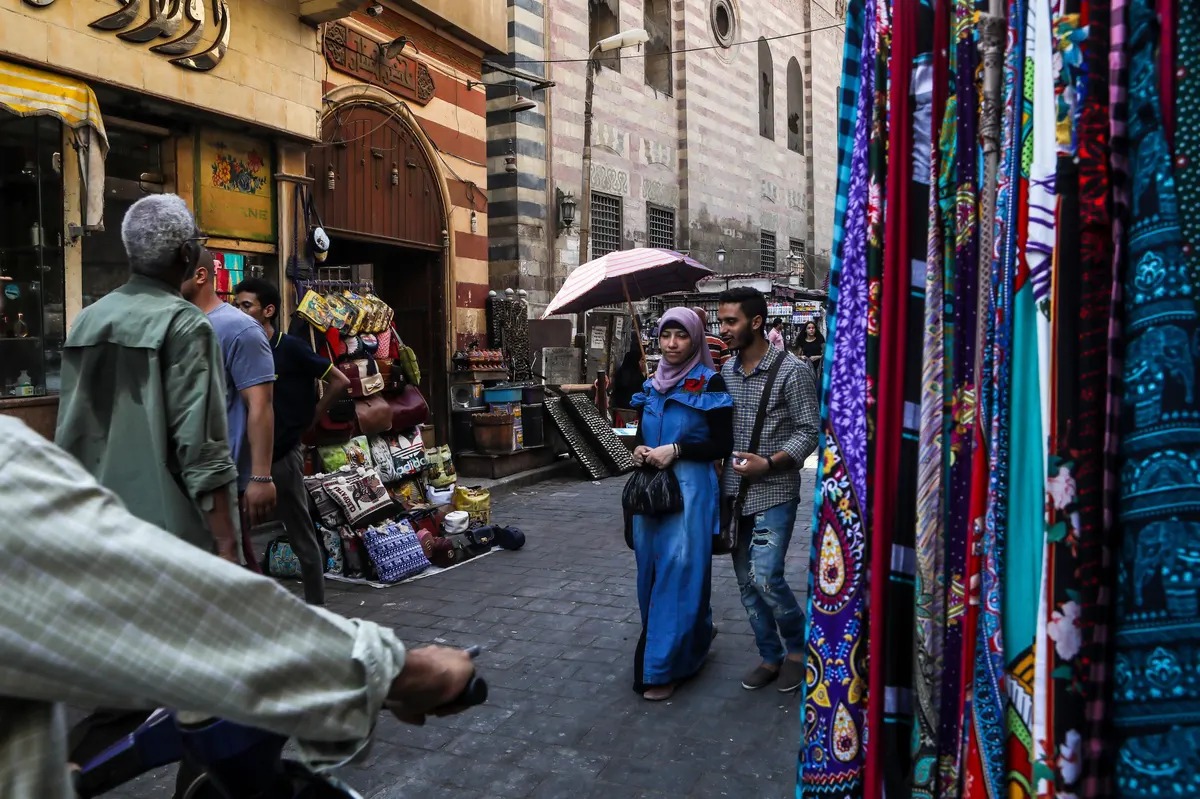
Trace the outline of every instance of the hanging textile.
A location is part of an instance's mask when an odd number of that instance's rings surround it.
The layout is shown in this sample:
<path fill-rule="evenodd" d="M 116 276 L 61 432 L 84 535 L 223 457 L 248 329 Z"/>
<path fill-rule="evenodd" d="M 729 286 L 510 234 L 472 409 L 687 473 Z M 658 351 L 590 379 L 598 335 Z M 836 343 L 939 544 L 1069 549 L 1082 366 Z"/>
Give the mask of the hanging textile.
<path fill-rule="evenodd" d="M 839 121 L 839 197 L 846 197 L 834 249 L 836 270 L 831 277 L 830 333 L 825 355 L 831 365 L 825 378 L 819 489 L 814 515 L 806 689 L 798 792 L 804 796 L 859 796 L 863 787 L 864 716 L 867 697 L 865 572 L 867 435 L 865 363 L 868 295 L 866 264 L 868 179 L 868 144 L 873 117 L 876 51 L 876 0 L 852 0 L 848 8 Z"/>
<path fill-rule="evenodd" d="M 1151 0 L 1135 0 L 1130 5 L 1128 128 L 1131 154 L 1132 201 L 1124 295 L 1126 320 L 1125 395 L 1122 411 L 1123 456 L 1120 509 L 1124 537 L 1118 585 L 1113 716 L 1120 744 L 1116 767 L 1116 794 L 1121 797 L 1200 796 L 1200 683 L 1195 670 L 1200 651 L 1200 513 L 1196 511 L 1200 470 L 1200 429 L 1195 420 L 1195 398 L 1197 314 L 1192 256 L 1185 255 L 1178 213 L 1174 174 L 1160 113 L 1157 60 L 1160 31 Z"/>

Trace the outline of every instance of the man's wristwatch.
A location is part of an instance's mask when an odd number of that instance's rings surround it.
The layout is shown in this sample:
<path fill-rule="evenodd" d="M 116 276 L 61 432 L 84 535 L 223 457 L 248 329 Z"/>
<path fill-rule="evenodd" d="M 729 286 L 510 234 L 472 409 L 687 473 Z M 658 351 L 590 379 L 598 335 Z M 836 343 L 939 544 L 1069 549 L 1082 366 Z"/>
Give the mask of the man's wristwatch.
<path fill-rule="evenodd" d="M 766 460 L 768 467 L 768 471 L 775 471 L 777 467 L 773 459 L 773 455 L 771 455 L 766 458 Z"/>
<path fill-rule="evenodd" d="M 273 477 L 271 476 L 252 475 L 248 478 L 250 482 L 265 483 L 269 484 L 274 482 Z"/>

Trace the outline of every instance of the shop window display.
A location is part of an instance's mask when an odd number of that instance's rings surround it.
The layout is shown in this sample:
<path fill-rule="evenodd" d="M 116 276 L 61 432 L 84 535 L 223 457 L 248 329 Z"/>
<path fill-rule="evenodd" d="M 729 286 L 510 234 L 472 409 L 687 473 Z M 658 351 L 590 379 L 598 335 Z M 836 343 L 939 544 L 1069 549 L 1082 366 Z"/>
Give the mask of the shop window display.
<path fill-rule="evenodd" d="M 120 232 L 121 221 L 132 204 L 148 193 L 161 193 L 164 187 L 161 137 L 111 126 L 108 131 L 109 153 L 106 163 L 104 230 L 90 232 L 84 240 L 82 250 L 82 305 L 87 307 L 125 283 L 129 276 L 128 264 Z"/>
<path fill-rule="evenodd" d="M 64 311 L 62 129 L 59 121 L 47 118 L 22 118 L 0 112 L 0 269 L 3 309 L 0 313 L 0 390 L 4 397 L 24 397 L 58 393 L 60 383 L 61 348 L 65 332 Z"/>

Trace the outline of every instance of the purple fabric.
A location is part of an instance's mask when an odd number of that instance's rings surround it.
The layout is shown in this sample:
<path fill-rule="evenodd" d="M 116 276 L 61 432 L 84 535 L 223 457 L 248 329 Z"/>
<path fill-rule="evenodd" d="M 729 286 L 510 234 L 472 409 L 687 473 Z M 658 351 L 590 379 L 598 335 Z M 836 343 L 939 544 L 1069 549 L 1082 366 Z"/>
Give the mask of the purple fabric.
<path fill-rule="evenodd" d="M 710 370 L 716 371 L 703 326 L 697 314 L 690 309 L 681 307 L 668 310 L 661 318 L 659 324 L 660 331 L 673 322 L 683 327 L 689 334 L 692 344 L 692 350 L 685 362 L 673 366 L 664 358 L 660 363 L 653 377 L 654 388 L 661 393 L 666 393 L 695 368 L 696 364 L 702 364 Z"/>

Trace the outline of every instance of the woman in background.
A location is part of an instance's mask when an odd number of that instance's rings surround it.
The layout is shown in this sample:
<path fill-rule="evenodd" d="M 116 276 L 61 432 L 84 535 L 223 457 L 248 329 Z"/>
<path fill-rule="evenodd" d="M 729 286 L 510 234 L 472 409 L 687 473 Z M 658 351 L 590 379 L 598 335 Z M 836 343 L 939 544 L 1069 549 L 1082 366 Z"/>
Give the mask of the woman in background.
<path fill-rule="evenodd" d="M 683 511 L 665 516 L 633 516 L 632 539 L 638 566 L 637 588 L 643 630 L 635 654 L 635 688 L 649 701 L 670 699 L 679 681 L 694 675 L 705 662 L 714 632 L 710 603 L 712 538 L 718 532 L 720 494 L 714 461 L 726 458 L 732 449 L 733 404 L 722 377 L 716 372 L 700 318 L 691 309 L 675 308 L 663 315 L 658 336 L 663 358 L 654 376 L 632 400 L 633 407 L 642 409 L 640 428 L 644 442 L 632 454 L 637 466 L 671 470 L 677 478 L 683 499 Z"/>
<path fill-rule="evenodd" d="M 818 379 L 817 386 L 819 392 L 821 369 L 825 346 L 825 339 L 819 331 L 816 322 L 810 321 L 805 324 L 804 331 L 797 338 L 793 349 L 796 355 L 809 363 Z"/>
<path fill-rule="evenodd" d="M 645 362 L 639 347 L 635 346 L 628 351 L 613 376 L 610 388 L 610 408 L 613 412 L 615 425 L 622 426 L 634 419 L 625 417 L 630 415 L 629 411 L 632 407 L 632 398 L 641 390 L 646 378 L 645 369 Z"/>

